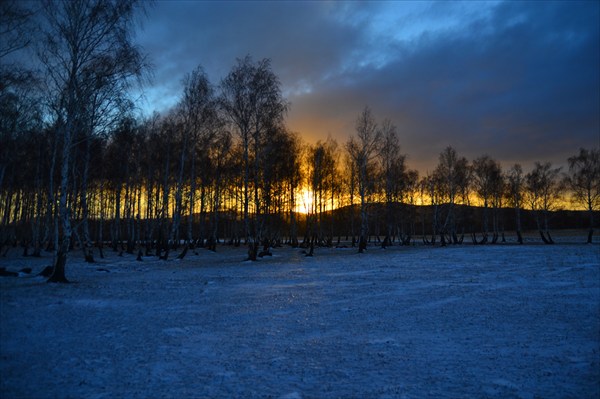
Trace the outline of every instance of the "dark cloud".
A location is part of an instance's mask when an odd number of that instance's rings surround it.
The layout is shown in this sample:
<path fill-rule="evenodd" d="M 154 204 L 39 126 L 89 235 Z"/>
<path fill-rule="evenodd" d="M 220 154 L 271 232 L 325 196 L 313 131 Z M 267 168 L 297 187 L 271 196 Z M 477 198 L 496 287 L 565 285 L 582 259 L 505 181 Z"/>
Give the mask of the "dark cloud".
<path fill-rule="evenodd" d="M 508 164 L 521 161 L 526 168 L 536 159 L 562 164 L 581 147 L 598 146 L 600 141 L 600 117 L 599 2 L 516 2 L 482 3 L 425 3 L 291 2 L 159 3 L 151 12 L 140 42 L 153 58 L 156 68 L 155 84 L 163 104 L 177 97 L 183 75 L 201 63 L 216 84 L 229 71 L 236 58 L 249 54 L 256 58 L 272 58 L 274 71 L 281 79 L 285 93 L 292 105 L 287 124 L 311 141 L 331 135 L 343 143 L 353 131 L 354 119 L 365 105 L 369 105 L 379 119 L 389 118 L 398 126 L 404 151 L 408 153 L 410 165 L 424 171 L 436 163 L 438 153 L 448 144 L 470 159 L 486 153 Z"/>
<path fill-rule="evenodd" d="M 256 59 L 271 58 L 279 78 L 293 86 L 300 80 L 313 81 L 331 69 L 337 69 L 360 39 L 359 31 L 332 18 L 335 13 L 335 7 L 326 3 L 280 2 L 245 2 L 161 2 L 151 11 L 146 30 L 140 37 L 141 44 L 154 56 L 157 67 L 157 84 L 162 79 L 178 74 L 183 75 L 200 63 L 216 81 L 225 76 L 237 58 L 250 54 Z"/>

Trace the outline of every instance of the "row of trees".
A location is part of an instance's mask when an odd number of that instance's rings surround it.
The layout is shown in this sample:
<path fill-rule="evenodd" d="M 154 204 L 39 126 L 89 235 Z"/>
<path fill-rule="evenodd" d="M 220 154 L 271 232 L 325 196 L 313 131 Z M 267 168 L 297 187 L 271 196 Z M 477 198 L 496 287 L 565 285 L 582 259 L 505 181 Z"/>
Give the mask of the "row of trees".
<path fill-rule="evenodd" d="M 200 66 L 186 76 L 178 105 L 167 112 L 144 119 L 134 117 L 135 104 L 127 94 L 133 84 L 142 80 L 147 66 L 141 51 L 132 45 L 129 35 L 137 1 L 80 1 L 47 2 L 35 13 L 19 8 L 16 2 L 3 3 L 1 15 L 8 47 L 0 49 L 2 63 L 0 93 L 0 209 L 2 246 L 20 242 L 36 256 L 44 249 L 55 252 L 54 281 L 66 281 L 64 270 L 69 250 L 78 245 L 88 263 L 94 261 L 96 247 L 100 257 L 107 242 L 116 250 L 168 258 L 170 251 L 183 243 L 179 258 L 200 245 L 215 250 L 219 240 L 248 245 L 248 258 L 254 260 L 276 244 L 300 245 L 299 235 L 312 254 L 315 246 L 333 244 L 335 234 L 349 236 L 360 252 L 364 251 L 371 236 L 383 236 L 382 246 L 414 241 L 420 220 L 422 240 L 431 244 L 461 243 L 467 234 L 476 243 L 496 242 L 504 229 L 500 209 L 513 207 L 518 238 L 522 243 L 520 209 L 534 210 L 541 239 L 550 244 L 549 215 L 561 202 L 562 188 L 568 186 L 572 199 L 589 211 L 591 243 L 594 213 L 600 204 L 600 162 L 598 149 L 584 150 L 570 159 L 568 174 L 548 163 L 537 163 L 527 175 L 518 164 L 504 172 L 497 161 L 485 155 L 470 162 L 451 147 L 445 148 L 434 171 L 422 177 L 406 165 L 396 127 L 390 120 L 377 121 L 368 106 L 357 116 L 354 135 L 342 146 L 331 138 L 310 146 L 285 127 L 285 116 L 289 106 L 281 93 L 281 85 L 268 60 L 239 59 L 219 85 L 212 84 Z M 18 33 L 33 15 L 44 33 L 38 37 L 39 73 L 4 62 L 12 53 L 28 45 Z M 473 221 L 466 209 L 473 204 L 483 207 L 481 220 Z M 416 205 L 427 205 L 418 213 Z"/>
<path fill-rule="evenodd" d="M 466 232 L 476 243 L 497 242 L 505 224 L 500 209 L 508 207 L 514 208 L 517 237 L 522 243 L 520 209 L 533 209 L 540 237 L 551 244 L 547 217 L 562 204 L 561 194 L 566 183 L 590 212 L 590 241 L 598 199 L 594 180 L 588 178 L 598 162 L 598 151 L 581 150 L 579 154 L 569 159 L 571 173 L 561 179 L 560 170 L 547 163 L 536 163 L 530 173 L 525 174 L 519 164 L 505 172 L 491 157 L 483 156 L 470 162 L 450 147 L 444 150 L 434 171 L 419 179 L 418 172 L 407 168 L 395 128 L 388 120 L 377 126 L 368 108 L 362 112 L 357 123 L 357 134 L 341 147 L 332 139 L 309 146 L 281 126 L 245 145 L 243 135 L 231 133 L 227 119 L 204 74 L 198 69 L 186 78 L 185 93 L 193 87 L 211 95 L 192 107 L 186 94 L 178 107 L 164 117 L 156 115 L 144 121 L 125 118 L 107 135 L 94 136 L 80 142 L 71 153 L 70 186 L 67 198 L 73 234 L 71 242 L 83 248 L 85 259 L 93 262 L 93 246 L 109 242 L 113 249 L 132 252 L 143 242 L 146 255 L 154 253 L 166 259 L 174 243 L 184 242 L 183 257 L 189 248 L 204 246 L 214 250 L 219 239 L 227 237 L 230 243 L 248 243 L 250 259 L 257 259 L 259 242 L 265 251 L 276 242 L 298 245 L 298 233 L 304 233 L 304 243 L 311 246 L 332 245 L 336 231 L 340 242 L 343 230 L 363 252 L 370 235 L 383 236 L 382 246 L 410 242 L 417 234 L 416 205 L 427 205 L 427 212 L 421 211 L 421 233 L 427 243 L 461 243 Z M 59 190 L 60 171 L 54 166 L 55 132 L 47 128 L 28 131 L 9 142 L 15 161 L 5 163 L 2 196 L 3 243 L 13 242 L 18 238 L 38 256 L 43 248 L 56 249 L 56 200 L 51 194 Z M 372 122 L 373 141 L 358 137 L 366 120 Z M 468 206 L 482 207 L 481 221 L 470 218 Z M 308 213 L 300 232 L 297 210 Z M 334 209 L 350 206 L 348 214 Z M 246 59 L 241 62 L 252 66 L 252 60 Z"/>
<path fill-rule="evenodd" d="M 533 210 L 536 227 L 544 243 L 553 243 L 549 227 L 550 213 L 563 207 L 566 201 L 587 211 L 589 216 L 589 230 L 587 242 L 591 244 L 594 225 L 594 214 L 600 208 L 600 152 L 598 148 L 592 150 L 580 149 L 578 154 L 568 159 L 569 168 L 566 173 L 561 173 L 561 169 L 548 162 L 535 162 L 531 171 L 525 174 L 520 164 L 516 164 L 504 172 L 499 162 L 486 155 L 469 162 L 465 157 L 459 156 L 454 148 L 449 146 L 440 153 L 438 164 L 432 172 L 419 179 L 419 172 L 406 168 L 405 157 L 401 152 L 395 126 L 388 119 L 378 125 L 367 106 L 356 120 L 356 135 L 345 144 L 348 158 L 344 169 L 349 173 L 350 204 L 354 204 L 353 195 L 355 188 L 360 198 L 360 219 L 359 252 L 365 248 L 370 225 L 368 208 L 374 204 L 384 204 L 385 233 L 382 245 L 388 245 L 394 237 L 407 244 L 415 232 L 414 205 L 430 205 L 429 231 L 431 239 L 425 237 L 426 228 L 422 228 L 424 243 L 435 244 L 438 236 L 442 245 L 463 243 L 465 233 L 470 233 L 473 243 L 483 244 L 489 242 L 496 243 L 504 230 L 500 210 L 507 207 L 514 208 L 514 224 L 519 244 L 523 243 L 521 209 Z M 482 207 L 480 226 L 476 226 L 469 211 L 472 206 Z M 408 204 L 413 206 L 402 211 L 397 204 Z M 476 231 L 481 232 L 481 239 L 476 236 Z"/>

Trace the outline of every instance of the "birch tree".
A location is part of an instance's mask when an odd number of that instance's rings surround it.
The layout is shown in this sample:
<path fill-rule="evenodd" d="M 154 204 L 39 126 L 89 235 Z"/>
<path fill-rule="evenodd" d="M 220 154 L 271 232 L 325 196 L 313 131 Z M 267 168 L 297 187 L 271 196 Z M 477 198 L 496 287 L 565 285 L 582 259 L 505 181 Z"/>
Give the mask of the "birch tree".
<path fill-rule="evenodd" d="M 199 66 L 184 78 L 184 90 L 182 98 L 178 105 L 178 115 L 181 120 L 180 128 L 177 132 L 179 136 L 179 163 L 178 176 L 175 194 L 175 208 L 170 236 L 170 241 L 174 240 L 180 226 L 183 209 L 183 190 L 187 187 L 188 220 L 185 247 L 179 258 L 184 257 L 192 241 L 192 222 L 196 199 L 196 180 L 198 172 L 197 149 L 208 155 L 212 143 L 212 139 L 220 127 L 217 116 L 216 101 L 213 87 L 203 69 Z M 201 172 L 210 173 L 206 170 Z"/>
<path fill-rule="evenodd" d="M 588 213 L 589 217 L 589 230 L 587 238 L 587 243 L 591 244 L 594 230 L 594 212 L 600 209 L 600 150 L 596 149 L 589 150 L 581 148 L 578 154 L 568 158 L 569 170 L 565 180 L 566 185 L 570 190 L 571 198 L 574 203 L 584 207 Z"/>
<path fill-rule="evenodd" d="M 508 188 L 507 192 L 509 203 L 515 210 L 515 227 L 518 243 L 523 244 L 521 217 L 521 211 L 523 204 L 523 193 L 525 181 L 523 170 L 520 164 L 514 164 L 508 172 L 507 176 Z"/>
<path fill-rule="evenodd" d="M 442 212 L 434 218 L 438 221 L 439 225 L 438 232 L 439 232 L 442 246 L 445 246 L 449 240 L 456 244 L 463 240 L 457 237 L 457 230 L 456 205 L 464 194 L 463 186 L 465 187 L 469 178 L 469 168 L 467 159 L 459 156 L 453 147 L 448 146 L 440 153 L 438 164 L 433 174 L 433 179 L 432 183 L 437 187 L 437 194 L 438 198 L 435 202 L 439 207 Z M 437 206 L 433 208 L 437 211 Z"/>
<path fill-rule="evenodd" d="M 271 69 L 271 64 L 268 58 L 255 63 L 249 55 L 242 59 L 238 59 L 237 63 L 221 83 L 221 105 L 222 109 L 241 141 L 243 150 L 243 172 L 244 178 L 243 207 L 246 241 L 249 247 L 248 256 L 249 260 L 256 260 L 261 239 L 261 199 L 260 192 L 261 177 L 262 143 L 269 130 L 282 122 L 288 106 L 282 95 L 279 80 Z M 252 198 L 254 217 L 250 220 L 249 207 Z"/>
<path fill-rule="evenodd" d="M 6 59 L 6 57 L 16 52 L 25 48 L 30 45 L 34 36 L 31 31 L 36 29 L 31 18 L 35 12 L 25 2 L 14 0 L 5 0 L 0 3 L 0 59 Z"/>
<path fill-rule="evenodd" d="M 110 88 L 121 86 L 133 76 L 140 76 L 144 65 L 140 51 L 132 45 L 130 34 L 132 30 L 133 18 L 137 4 L 135 0 L 104 1 L 100 0 L 78 1 L 44 1 L 43 6 L 43 38 L 39 54 L 46 73 L 50 97 L 56 123 L 57 137 L 61 143 L 60 166 L 59 211 L 62 228 L 62 234 L 50 282 L 68 282 L 65 271 L 72 231 L 71 219 L 72 205 L 68 200 L 68 194 L 70 187 L 70 170 L 74 140 L 79 129 L 84 129 L 88 127 L 85 122 L 106 105 L 111 106 L 112 97 L 94 96 L 97 94 L 111 92 Z"/>
<path fill-rule="evenodd" d="M 492 242 L 496 243 L 498 236 L 497 210 L 500 204 L 499 199 L 502 192 L 503 194 L 503 181 L 501 168 L 499 164 L 488 156 L 485 155 L 478 158 L 473 161 L 473 185 L 476 193 L 483 202 L 482 232 L 483 236 L 481 243 L 487 243 L 489 231 L 489 218 L 488 211 L 491 203 L 494 211 L 493 220 L 493 233 Z"/>
<path fill-rule="evenodd" d="M 381 178 L 381 182 L 384 194 L 386 228 L 385 237 L 382 243 L 382 248 L 392 244 L 392 237 L 394 234 L 395 219 L 394 204 L 399 205 L 401 198 L 401 193 L 405 178 L 406 170 L 405 160 L 406 156 L 401 154 L 399 141 L 396 127 L 391 121 L 386 119 L 381 123 L 382 140 L 382 144 L 379 149 L 379 157 Z"/>
<path fill-rule="evenodd" d="M 368 196 L 373 191 L 374 175 L 374 163 L 381 141 L 382 134 L 372 113 L 369 107 L 365 107 L 361 113 L 357 118 L 355 124 L 355 131 L 356 135 L 351 137 L 346 146 L 346 150 L 355 163 L 357 171 L 357 181 L 358 191 L 360 198 L 360 214 L 361 224 L 358 253 L 363 253 L 367 246 L 369 228 L 368 211 Z"/>
<path fill-rule="evenodd" d="M 527 196 L 530 208 L 534 212 L 537 227 L 542 241 L 547 244 L 553 244 L 554 242 L 549 231 L 549 222 L 550 212 L 556 209 L 556 203 L 560 196 L 560 191 L 561 187 L 559 183 L 558 178 L 561 168 L 553 168 L 550 162 L 543 163 L 535 162 L 534 170 L 527 174 L 525 179 Z"/>

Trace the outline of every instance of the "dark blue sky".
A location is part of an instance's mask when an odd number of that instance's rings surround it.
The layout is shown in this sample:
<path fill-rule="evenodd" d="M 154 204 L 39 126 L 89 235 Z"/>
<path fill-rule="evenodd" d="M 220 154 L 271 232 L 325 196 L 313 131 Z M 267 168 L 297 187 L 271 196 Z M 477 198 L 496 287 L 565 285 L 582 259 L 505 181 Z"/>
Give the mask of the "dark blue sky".
<path fill-rule="evenodd" d="M 487 154 L 501 161 L 504 166 L 520 161 L 527 171 L 536 160 L 562 164 L 581 147 L 591 148 L 600 146 L 600 7 L 597 1 L 576 2 L 572 1 L 406 2 L 232 2 L 160 1 L 150 9 L 137 38 L 155 66 L 153 83 L 146 91 L 146 109 L 161 111 L 175 103 L 180 95 L 182 77 L 200 64 L 216 84 L 229 72 L 236 59 L 249 54 L 255 59 L 271 58 L 274 71 L 281 80 L 284 93 L 291 105 L 286 124 L 311 143 L 330 134 L 342 143 L 354 132 L 354 119 L 365 105 L 369 105 L 378 119 L 390 118 L 398 127 L 403 152 L 409 155 L 409 166 L 425 172 L 437 163 L 437 156 L 444 147 L 451 145 L 470 159 Z"/>

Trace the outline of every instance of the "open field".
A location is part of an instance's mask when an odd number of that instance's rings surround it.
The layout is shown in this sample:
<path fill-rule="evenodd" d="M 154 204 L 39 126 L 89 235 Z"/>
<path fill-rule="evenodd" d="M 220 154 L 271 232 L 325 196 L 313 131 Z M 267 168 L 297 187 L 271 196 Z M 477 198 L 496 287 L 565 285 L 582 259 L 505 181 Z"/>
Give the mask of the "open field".
<path fill-rule="evenodd" d="M 138 263 L 132 255 L 110 257 L 95 264 L 84 264 L 77 252 L 69 261 L 66 276 L 74 282 L 68 285 L 47 284 L 42 277 L 0 277 L 0 398 L 84 397 L 89 398 L 203 397 L 276 398 L 400 398 L 440 397 L 593 398 L 600 397 L 600 245 L 559 244 L 554 246 L 534 245 L 451 246 L 446 248 L 412 247 L 370 248 L 365 255 L 356 254 L 354 249 L 316 249 L 316 257 L 306 258 L 298 249 L 276 248 L 273 256 L 254 263 L 244 262 L 245 248 L 219 248 L 217 253 L 202 251 L 181 261 L 160 261 L 149 257 Z M 14 271 L 29 265 L 36 273 L 51 261 L 49 257 L 39 259 L 16 257 L 0 258 L 0 265 Z"/>

